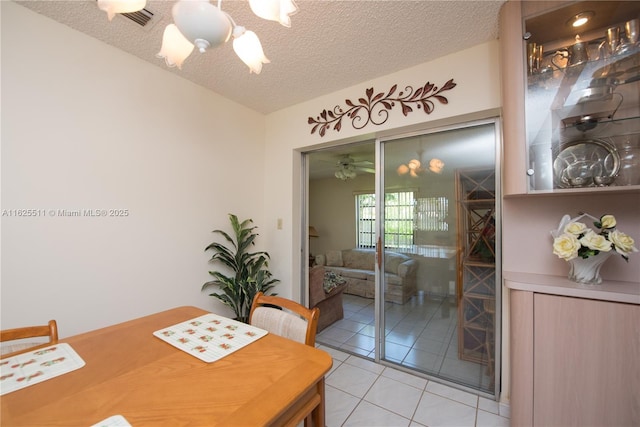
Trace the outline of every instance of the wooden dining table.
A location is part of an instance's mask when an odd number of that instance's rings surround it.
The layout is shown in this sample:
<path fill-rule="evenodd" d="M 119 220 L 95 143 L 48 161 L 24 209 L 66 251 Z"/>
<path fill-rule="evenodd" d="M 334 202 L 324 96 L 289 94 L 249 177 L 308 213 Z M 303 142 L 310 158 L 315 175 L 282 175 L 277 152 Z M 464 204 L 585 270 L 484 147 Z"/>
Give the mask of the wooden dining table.
<path fill-rule="evenodd" d="M 323 351 L 270 333 L 254 342 L 212 363 L 206 363 L 154 336 L 155 331 L 208 313 L 196 307 L 181 307 L 60 340 L 70 345 L 85 362 L 83 367 L 65 374 L 1 396 L 0 425 L 5 426 L 89 426 L 119 414 L 134 427 L 153 426 L 272 426 L 296 425 L 312 410 L 313 425 L 324 426 L 324 377 L 332 365 L 331 355 Z"/>

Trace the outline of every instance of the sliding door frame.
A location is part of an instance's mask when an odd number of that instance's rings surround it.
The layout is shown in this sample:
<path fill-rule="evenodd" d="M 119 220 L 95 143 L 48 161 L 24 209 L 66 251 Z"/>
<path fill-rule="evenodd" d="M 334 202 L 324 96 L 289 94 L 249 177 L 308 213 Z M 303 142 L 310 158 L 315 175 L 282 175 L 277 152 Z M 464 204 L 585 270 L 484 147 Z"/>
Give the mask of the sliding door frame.
<path fill-rule="evenodd" d="M 385 342 L 384 277 L 380 266 L 384 264 L 384 203 L 378 203 L 376 207 L 376 259 L 375 272 L 376 276 L 374 301 L 375 307 L 375 362 L 387 366 L 432 380 L 445 383 L 462 390 L 493 399 L 498 399 L 500 395 L 502 356 L 502 274 L 501 252 L 502 180 L 501 176 L 502 162 L 502 138 L 500 118 L 496 114 L 496 110 L 489 110 L 466 116 L 467 121 L 458 121 L 460 116 L 431 123 L 432 127 L 422 127 L 406 132 L 396 130 L 381 132 L 375 139 L 375 188 L 376 200 L 384 200 L 384 144 L 408 137 L 433 134 L 489 124 L 494 124 L 495 150 L 496 203 L 496 253 L 495 270 L 496 278 L 495 351 L 494 363 L 495 387 L 493 394 L 489 394 L 478 389 L 464 386 L 405 367 L 385 360 Z M 309 155 L 315 152 L 360 143 L 365 141 L 356 142 L 352 140 L 333 144 L 321 148 L 309 147 L 299 150 L 300 158 L 300 199 L 301 203 L 300 238 L 299 244 L 300 252 L 300 289 L 301 301 L 307 305 L 309 298 L 309 238 L 308 234 L 309 216 Z"/>

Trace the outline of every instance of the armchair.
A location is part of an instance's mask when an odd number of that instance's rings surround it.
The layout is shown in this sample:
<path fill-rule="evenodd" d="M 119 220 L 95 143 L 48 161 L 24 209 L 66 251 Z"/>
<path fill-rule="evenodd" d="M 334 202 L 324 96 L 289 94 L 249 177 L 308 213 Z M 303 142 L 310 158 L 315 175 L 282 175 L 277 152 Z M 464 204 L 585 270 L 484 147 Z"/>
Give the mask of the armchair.
<path fill-rule="evenodd" d="M 320 310 L 320 315 L 317 328 L 317 332 L 319 332 L 336 321 L 342 319 L 344 316 L 342 296 L 347 284 L 339 285 L 328 293 L 326 293 L 324 288 L 325 266 L 315 266 L 309 269 L 309 286 L 310 308 L 318 307 Z"/>

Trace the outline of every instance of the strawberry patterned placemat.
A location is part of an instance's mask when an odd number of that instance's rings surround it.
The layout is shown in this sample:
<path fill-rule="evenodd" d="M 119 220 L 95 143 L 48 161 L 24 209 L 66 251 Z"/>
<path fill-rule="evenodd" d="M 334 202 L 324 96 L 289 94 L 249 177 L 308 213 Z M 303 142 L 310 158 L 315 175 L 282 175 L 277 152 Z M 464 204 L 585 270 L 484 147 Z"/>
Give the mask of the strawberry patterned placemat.
<path fill-rule="evenodd" d="M 0 360 L 0 396 L 47 380 L 64 374 L 83 367 L 85 364 L 84 360 L 77 354 L 69 344 L 63 343 L 59 343 L 30 352 L 20 354 Z"/>
<path fill-rule="evenodd" d="M 178 348 L 208 363 L 216 361 L 265 336 L 268 332 L 262 329 L 221 316 L 211 313 L 156 331 L 153 335 Z"/>

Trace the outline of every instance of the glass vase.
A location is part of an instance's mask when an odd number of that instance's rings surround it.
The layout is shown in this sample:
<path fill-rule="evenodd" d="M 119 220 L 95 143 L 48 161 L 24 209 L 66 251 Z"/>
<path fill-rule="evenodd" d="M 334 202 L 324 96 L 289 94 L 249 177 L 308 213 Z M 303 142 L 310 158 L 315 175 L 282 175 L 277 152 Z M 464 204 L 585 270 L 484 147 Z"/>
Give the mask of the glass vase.
<path fill-rule="evenodd" d="M 623 145 L 619 151 L 620 157 L 620 168 L 619 175 L 616 181 L 619 185 L 640 185 L 640 147 L 637 143 L 635 144 L 629 139 L 623 143 Z"/>
<path fill-rule="evenodd" d="M 596 285 L 601 283 L 602 279 L 600 275 L 600 270 L 602 266 L 611 255 L 611 252 L 600 252 L 599 254 L 585 258 L 578 257 L 568 261 L 570 266 L 568 278 L 575 282 L 583 284 Z"/>

